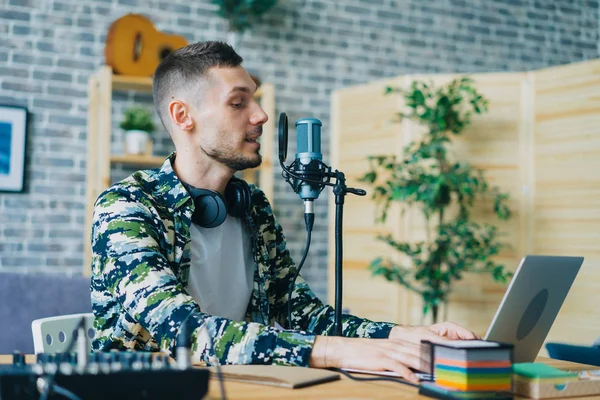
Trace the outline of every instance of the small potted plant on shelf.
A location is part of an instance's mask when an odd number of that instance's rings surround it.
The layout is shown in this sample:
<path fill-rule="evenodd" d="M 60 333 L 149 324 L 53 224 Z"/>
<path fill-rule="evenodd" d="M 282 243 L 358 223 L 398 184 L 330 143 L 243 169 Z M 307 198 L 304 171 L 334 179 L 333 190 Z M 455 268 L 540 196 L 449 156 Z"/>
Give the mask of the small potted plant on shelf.
<path fill-rule="evenodd" d="M 155 125 L 150 111 L 144 108 L 138 107 L 131 107 L 124 111 L 124 118 L 120 124 L 120 126 L 125 132 L 125 145 L 126 153 L 133 154 L 143 154 L 148 153 L 150 148 L 148 144 L 150 140 L 150 136 L 155 130 Z"/>

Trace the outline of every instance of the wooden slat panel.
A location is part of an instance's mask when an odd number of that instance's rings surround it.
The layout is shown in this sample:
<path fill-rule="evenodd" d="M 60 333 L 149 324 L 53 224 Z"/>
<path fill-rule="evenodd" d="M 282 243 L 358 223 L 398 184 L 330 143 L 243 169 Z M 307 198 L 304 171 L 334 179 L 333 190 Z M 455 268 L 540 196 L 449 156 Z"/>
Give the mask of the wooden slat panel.
<path fill-rule="evenodd" d="M 381 278 L 373 278 L 367 270 L 363 269 L 344 268 L 344 301 L 343 305 L 344 309 L 355 315 L 366 316 L 372 320 L 377 321 L 397 321 L 399 302 L 399 293 L 397 285 L 386 281 Z"/>
<path fill-rule="evenodd" d="M 261 106 L 267 115 L 269 119 L 263 127 L 263 134 L 260 140 L 261 146 L 261 151 L 263 159 L 259 174 L 259 185 L 271 203 L 275 202 L 273 190 L 274 186 L 274 159 L 273 161 L 275 137 L 277 133 L 275 129 L 275 124 L 278 123 L 278 116 L 275 115 L 275 88 L 273 84 L 266 83 L 260 86 L 261 92 L 260 100 Z"/>
<path fill-rule="evenodd" d="M 456 159 L 469 162 L 487 171 L 490 183 L 498 185 L 512 194 L 511 205 L 515 213 L 511 221 L 499 225 L 490 211 L 478 213 L 479 220 L 497 223 L 506 234 L 512 249 L 504 252 L 498 259 L 512 269 L 516 267 L 523 250 L 522 241 L 524 225 L 521 220 L 523 178 L 520 163 L 523 155 L 522 131 L 525 123 L 522 110 L 523 84 L 524 74 L 489 74 L 475 76 L 479 88 L 490 100 L 490 112 L 483 117 L 475 118 L 472 128 L 455 141 L 454 150 Z M 367 171 L 366 155 L 400 154 L 403 146 L 420 134 L 421 128 L 409 121 L 395 122 L 393 117 L 402 107 L 401 98 L 381 95 L 386 84 L 376 83 L 342 90 L 335 93 L 332 120 L 336 137 L 332 144 L 333 157 L 352 183 Z M 390 247 L 374 239 L 378 232 L 392 233 L 397 240 L 423 240 L 426 236 L 423 214 L 415 208 L 401 213 L 398 207 L 390 211 L 388 223 L 384 226 L 375 225 L 375 207 L 369 196 L 346 206 L 346 211 L 353 216 L 345 221 L 344 237 L 346 272 L 345 285 L 362 289 L 360 293 L 345 293 L 345 300 L 353 304 L 360 300 L 369 303 L 367 291 L 376 290 L 373 282 L 377 280 L 366 273 L 357 275 L 376 256 L 399 257 Z M 499 303 L 506 287 L 492 283 L 490 277 L 471 276 L 455 287 L 448 317 L 484 333 Z M 394 321 L 413 324 L 422 323 L 420 298 L 395 284 L 399 303 Z M 456 76 L 450 75 L 431 76 L 403 76 L 394 81 L 385 82 L 408 87 L 413 79 L 425 79 L 440 85 L 448 82 Z M 374 318 L 370 306 L 364 309 L 368 318 Z M 333 275 L 330 274 L 330 293 L 333 293 Z M 333 242 L 330 242 L 330 256 L 333 256 Z M 354 287 L 354 278 L 361 279 Z M 381 309 L 390 306 L 381 303 Z"/>
<path fill-rule="evenodd" d="M 600 60 L 547 69 L 535 73 L 535 150 L 533 154 L 535 162 L 535 228 L 532 239 L 534 252 L 544 254 L 574 255 L 585 256 L 585 261 L 573 286 L 550 333 L 548 340 L 588 344 L 600 335 L 600 249 L 600 173 L 600 72 Z"/>
<path fill-rule="evenodd" d="M 366 156 L 400 151 L 398 139 L 400 126 L 394 122 L 395 114 L 399 108 L 397 97 L 384 95 L 386 85 L 398 85 L 397 80 L 384 80 L 365 85 L 343 89 L 334 93 L 332 104 L 331 166 L 345 173 L 348 186 L 368 189 L 365 184 L 357 180 L 369 169 Z M 349 195 L 345 200 L 343 237 L 344 255 L 344 307 L 349 308 L 352 313 L 376 320 L 386 320 L 399 322 L 400 291 L 398 286 L 372 277 L 366 267 L 375 254 L 380 254 L 386 246 L 375 239 L 377 232 L 397 232 L 399 225 L 397 215 L 389 219 L 386 225 L 374 225 L 375 209 L 369 194 L 364 197 Z M 330 227 L 329 232 L 329 303 L 334 304 L 335 243 L 334 239 L 335 203 L 332 195 L 329 202 Z"/>
<path fill-rule="evenodd" d="M 496 258 L 513 271 L 523 255 L 532 254 L 580 255 L 587 258 L 548 339 L 590 344 L 600 333 L 600 245 L 600 153 L 600 60 L 527 73 L 472 75 L 479 89 L 490 101 L 490 112 L 475 118 L 472 127 L 453 143 L 456 157 L 485 170 L 489 182 L 510 193 L 513 216 L 510 221 L 499 223 L 490 211 L 478 211 L 477 219 L 498 225 L 510 246 Z M 353 305 L 352 312 L 368 317 L 389 315 L 390 320 L 406 323 L 422 323 L 420 298 L 390 284 L 391 292 L 385 292 L 365 269 L 368 261 L 377 256 L 393 256 L 391 249 L 373 239 L 378 232 L 391 232 L 399 240 L 417 240 L 425 237 L 423 218 L 416 209 L 401 214 L 398 208 L 392 210 L 386 226 L 374 225 L 374 206 L 367 197 L 346 205 L 345 235 L 346 303 Z M 386 84 L 407 85 L 414 79 L 428 79 L 438 85 L 449 81 L 454 75 L 406 76 L 338 91 L 334 95 L 332 118 L 334 129 L 331 148 L 334 165 L 344 171 L 353 184 L 369 168 L 364 157 L 383 151 L 387 154 L 399 154 L 403 145 L 420 133 L 419 128 L 410 122 L 394 123 L 390 117 L 401 108 L 402 102 L 381 96 Z M 490 277 L 468 276 L 454 288 L 447 317 L 467 326 L 484 335 L 507 287 L 493 283 Z M 330 236 L 330 270 L 333 274 L 333 235 Z M 393 301 L 379 297 L 379 290 L 384 291 Z M 331 203 L 331 224 L 333 228 L 334 207 Z M 376 307 L 377 298 L 381 309 L 392 310 L 387 314 Z M 330 273 L 330 287 L 333 288 L 333 275 Z"/>
<path fill-rule="evenodd" d="M 88 142 L 95 145 L 88 145 L 87 152 L 86 203 L 86 219 L 84 243 L 84 260 L 83 273 L 86 277 L 91 275 L 92 250 L 91 249 L 91 238 L 94 203 L 99 194 L 96 184 L 97 180 L 98 166 L 98 162 L 96 148 L 95 144 L 98 140 L 99 113 L 97 108 L 98 106 L 98 79 L 95 75 L 91 75 L 88 82 L 88 95 L 89 103 L 88 107 L 87 138 Z"/>

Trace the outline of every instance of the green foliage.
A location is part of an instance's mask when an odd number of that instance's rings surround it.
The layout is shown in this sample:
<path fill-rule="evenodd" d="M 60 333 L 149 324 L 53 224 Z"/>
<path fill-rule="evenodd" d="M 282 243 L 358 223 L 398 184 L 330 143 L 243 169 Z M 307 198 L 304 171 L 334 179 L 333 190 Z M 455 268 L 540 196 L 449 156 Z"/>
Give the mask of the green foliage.
<path fill-rule="evenodd" d="M 229 24 L 229 30 L 235 32 L 243 32 L 247 29 L 262 15 L 272 8 L 277 2 L 277 0 L 213 0 L 212 3 L 219 6 L 217 13 L 220 17 L 228 20 Z"/>
<path fill-rule="evenodd" d="M 153 119 L 152 114 L 149 110 L 143 108 L 137 107 L 132 107 L 124 111 L 123 119 L 120 124 L 120 127 L 125 130 L 141 130 L 151 134 L 156 129 Z"/>
<path fill-rule="evenodd" d="M 427 129 L 423 136 L 405 146 L 401 159 L 391 155 L 369 156 L 370 170 L 360 179 L 373 185 L 373 197 L 377 205 L 377 222 L 385 222 L 390 205 L 394 202 L 416 207 L 423 212 L 428 240 L 414 243 L 396 241 L 390 236 L 379 236 L 377 240 L 382 240 L 403 255 L 401 263 L 381 257 L 372 261 L 369 267 L 373 274 L 398 283 L 421 296 L 423 300 L 425 314 L 431 310 L 435 322 L 439 305 L 447 301 L 454 281 L 462 279 L 464 272 L 489 273 L 495 281 L 504 282 L 512 275 L 504 266 L 491 260 L 503 246 L 499 241 L 497 228 L 489 224 L 479 224 L 472 220 L 471 214 L 477 199 L 486 200 L 499 220 L 510 219 L 510 210 L 507 204 L 508 196 L 486 182 L 483 171 L 466 163 L 451 160 L 449 153 L 452 137 L 461 134 L 470 123 L 472 115 L 487 112 L 487 100 L 477 92 L 472 81 L 468 77 L 452 81 L 449 85 L 438 88 L 424 82 L 415 81 L 408 90 L 386 87 L 386 94 L 399 93 L 405 98 L 406 109 L 398 117 L 412 119 Z"/>

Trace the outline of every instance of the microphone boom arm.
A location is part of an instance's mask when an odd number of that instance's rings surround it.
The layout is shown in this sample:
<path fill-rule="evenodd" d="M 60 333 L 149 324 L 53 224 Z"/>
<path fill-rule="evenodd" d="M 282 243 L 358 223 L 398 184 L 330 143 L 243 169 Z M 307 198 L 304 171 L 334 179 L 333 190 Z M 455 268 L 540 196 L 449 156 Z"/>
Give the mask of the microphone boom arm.
<path fill-rule="evenodd" d="M 318 160 L 314 160 L 319 166 L 318 171 L 310 171 L 304 164 L 294 161 L 288 168 L 284 165 L 283 160 L 279 159 L 282 170 L 282 176 L 292 187 L 297 194 L 303 183 L 309 183 L 315 185 L 319 185 L 319 193 L 323 190 L 325 186 L 332 186 L 335 197 L 336 210 L 335 225 L 335 303 L 334 326 L 334 335 L 339 336 L 343 336 L 342 316 L 343 266 L 343 243 L 342 239 L 343 233 L 343 208 L 346 194 L 350 193 L 360 196 L 366 195 L 366 191 L 356 188 L 351 188 L 347 187 L 344 173 L 338 170 L 332 171 L 330 167 Z M 336 179 L 333 184 L 330 179 Z"/>

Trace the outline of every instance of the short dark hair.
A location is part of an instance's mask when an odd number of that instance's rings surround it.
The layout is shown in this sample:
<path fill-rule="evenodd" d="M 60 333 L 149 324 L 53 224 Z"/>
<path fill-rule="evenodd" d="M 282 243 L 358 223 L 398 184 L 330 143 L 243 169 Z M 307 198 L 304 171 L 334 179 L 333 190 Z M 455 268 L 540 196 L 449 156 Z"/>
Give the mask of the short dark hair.
<path fill-rule="evenodd" d="M 156 110 L 164 126 L 168 130 L 168 124 L 167 105 L 173 94 L 183 88 L 188 87 L 206 74 L 211 67 L 237 67 L 244 61 L 229 44 L 217 41 L 206 41 L 192 44 L 176 50 L 169 55 L 159 64 L 154 73 L 153 80 L 153 99 Z"/>

